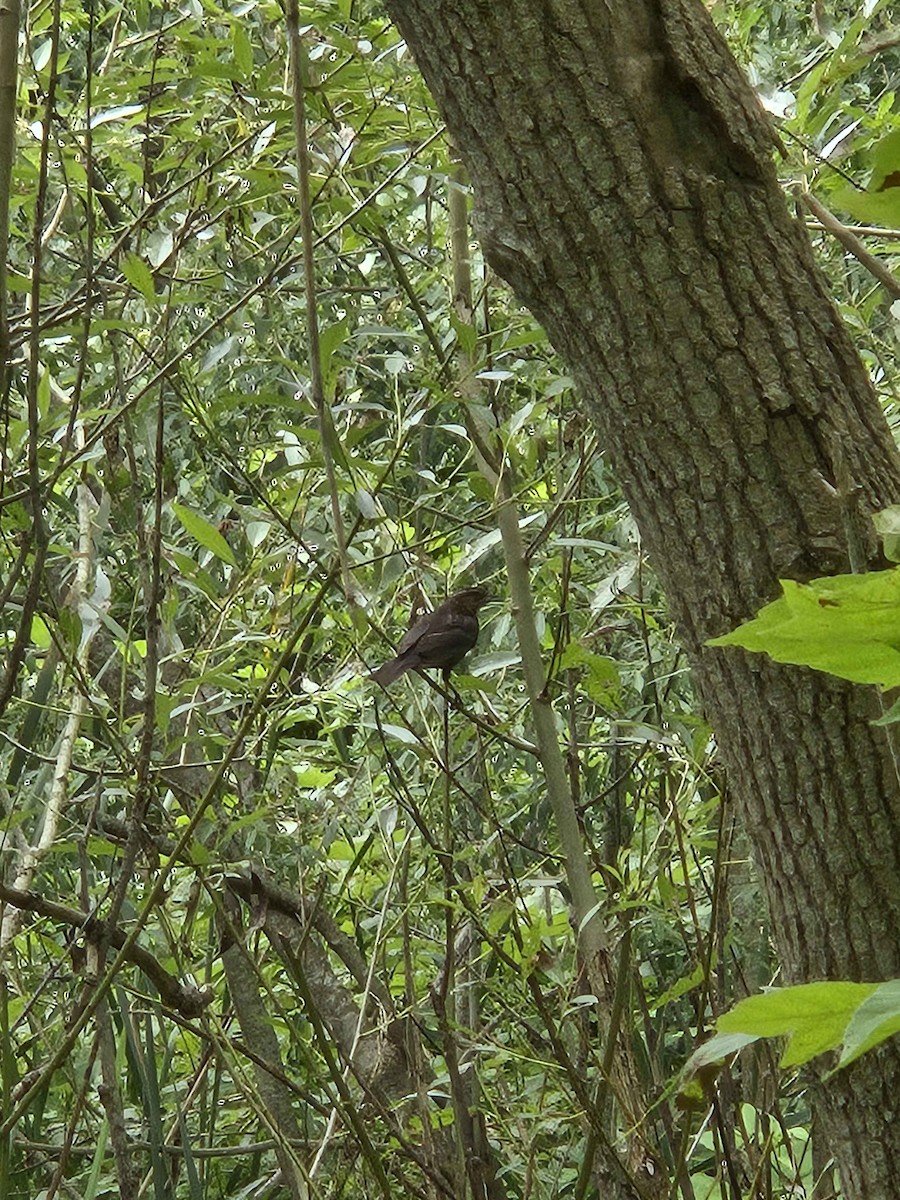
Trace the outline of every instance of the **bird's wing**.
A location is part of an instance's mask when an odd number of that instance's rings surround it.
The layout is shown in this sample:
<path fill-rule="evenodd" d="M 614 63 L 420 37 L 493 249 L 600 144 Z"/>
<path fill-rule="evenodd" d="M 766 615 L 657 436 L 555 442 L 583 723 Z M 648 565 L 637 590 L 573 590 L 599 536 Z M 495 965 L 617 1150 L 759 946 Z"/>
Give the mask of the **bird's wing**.
<path fill-rule="evenodd" d="M 471 614 L 442 613 L 439 624 L 433 622 L 423 623 L 423 627 L 406 648 L 401 645 L 400 653 L 414 655 L 425 665 L 432 663 L 443 665 L 443 659 L 461 658 L 476 642 L 478 631 L 477 621 Z"/>
<path fill-rule="evenodd" d="M 415 646 L 424 633 L 426 633 L 434 618 L 434 612 L 428 612 L 418 619 L 403 636 L 397 648 L 397 656 L 402 655 Z"/>

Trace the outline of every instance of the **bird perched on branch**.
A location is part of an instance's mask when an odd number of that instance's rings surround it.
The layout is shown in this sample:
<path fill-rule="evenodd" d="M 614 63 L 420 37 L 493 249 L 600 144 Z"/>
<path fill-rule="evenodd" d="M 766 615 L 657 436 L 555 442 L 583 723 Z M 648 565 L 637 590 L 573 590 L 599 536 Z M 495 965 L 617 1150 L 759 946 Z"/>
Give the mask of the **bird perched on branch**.
<path fill-rule="evenodd" d="M 370 677 L 384 688 L 409 669 L 440 668 L 446 677 L 451 669 L 475 646 L 479 632 L 478 611 L 491 598 L 484 587 L 471 587 L 452 595 L 431 613 L 427 613 L 412 625 L 399 644 L 396 657 L 381 666 Z"/>

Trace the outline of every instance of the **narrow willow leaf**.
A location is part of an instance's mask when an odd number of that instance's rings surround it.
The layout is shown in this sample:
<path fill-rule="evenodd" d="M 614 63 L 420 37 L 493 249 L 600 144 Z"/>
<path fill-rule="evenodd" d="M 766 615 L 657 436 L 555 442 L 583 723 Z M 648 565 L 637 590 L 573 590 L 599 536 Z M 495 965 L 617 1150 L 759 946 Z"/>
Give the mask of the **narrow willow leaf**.
<path fill-rule="evenodd" d="M 221 533 L 212 524 L 199 514 L 178 503 L 172 503 L 172 509 L 188 534 L 200 545 L 231 566 L 237 566 L 237 561 L 233 552 Z"/>

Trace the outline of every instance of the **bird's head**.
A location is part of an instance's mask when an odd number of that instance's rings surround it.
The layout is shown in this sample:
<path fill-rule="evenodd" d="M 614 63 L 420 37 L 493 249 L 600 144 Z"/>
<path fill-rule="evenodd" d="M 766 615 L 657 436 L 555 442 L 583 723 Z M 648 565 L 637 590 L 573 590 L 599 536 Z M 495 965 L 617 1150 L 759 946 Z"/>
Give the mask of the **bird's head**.
<path fill-rule="evenodd" d="M 450 602 L 457 609 L 474 614 L 484 605 L 490 601 L 492 597 L 488 589 L 482 586 L 475 586 L 461 590 L 450 597 Z"/>

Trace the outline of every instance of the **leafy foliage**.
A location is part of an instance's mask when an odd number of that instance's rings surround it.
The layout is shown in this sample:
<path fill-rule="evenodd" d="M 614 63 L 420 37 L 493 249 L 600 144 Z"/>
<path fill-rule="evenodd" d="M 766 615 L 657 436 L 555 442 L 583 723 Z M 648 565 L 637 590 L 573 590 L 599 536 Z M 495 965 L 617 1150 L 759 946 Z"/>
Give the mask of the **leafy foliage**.
<path fill-rule="evenodd" d="M 288 1194 L 330 1194 L 420 1194 L 458 1156 L 464 1122 L 476 1121 L 503 1195 L 586 1195 L 591 1149 L 581 1118 L 601 1111 L 607 1076 L 595 1008 L 578 971 L 561 860 L 519 680 L 519 655 L 508 605 L 495 604 L 449 706 L 418 677 L 376 696 L 366 672 L 390 654 L 414 606 L 477 579 L 506 596 L 493 489 L 479 469 L 468 412 L 494 422 L 508 462 L 536 600 L 538 627 L 584 841 L 620 966 L 622 1027 L 646 1080 L 646 1121 L 674 1178 L 696 1127 L 672 1106 L 669 1082 L 734 994 L 768 981 L 771 965 L 743 843 L 721 801 L 715 754 L 632 523 L 547 339 L 470 247 L 478 294 L 469 320 L 455 309 L 447 198 L 461 183 L 420 77 L 376 5 L 333 0 L 303 8 L 310 194 L 300 187 L 283 13 L 276 5 L 61 3 L 29 9 L 22 37 L 9 253 L 11 369 L 3 409 L 0 583 L 5 613 L 0 713 L 3 915 L 0 930 L 0 1195 L 58 1194 L 252 1195 L 278 1177 Z M 896 119 L 882 60 L 856 54 L 880 17 L 851 13 L 837 41 L 808 29 L 805 8 L 724 6 L 720 16 L 762 80 L 803 71 L 789 128 L 812 149 L 795 150 L 828 200 L 834 182 L 823 145 L 856 121 L 849 168 L 864 178 Z M 696 1138 L 685 1169 L 699 1197 L 724 1196 L 723 1161 L 796 1197 L 810 1183 L 802 1096 L 785 1089 L 771 1106 L 773 1065 L 761 1054 Z M 892 322 L 862 268 L 826 247 L 843 300 L 890 406 L 896 382 L 886 354 Z M 313 284 L 325 418 L 315 396 L 306 301 Z M 316 279 L 303 273 L 299 212 L 310 203 Z"/>

